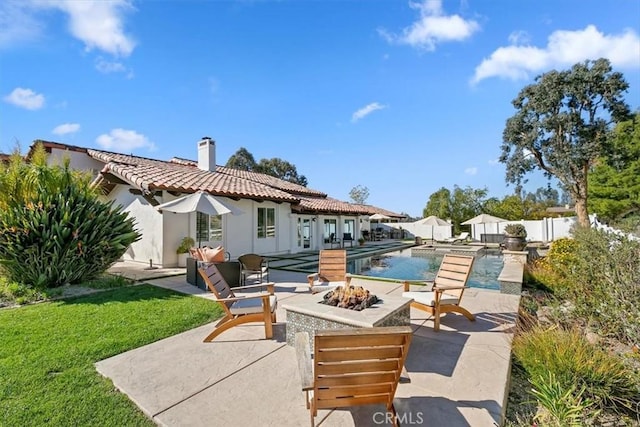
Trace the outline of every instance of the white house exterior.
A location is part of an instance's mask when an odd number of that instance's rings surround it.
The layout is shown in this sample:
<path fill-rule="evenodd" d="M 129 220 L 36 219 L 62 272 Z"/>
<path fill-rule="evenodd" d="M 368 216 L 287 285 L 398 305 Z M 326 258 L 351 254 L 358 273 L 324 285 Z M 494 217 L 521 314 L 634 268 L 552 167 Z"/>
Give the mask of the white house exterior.
<path fill-rule="evenodd" d="M 176 249 L 183 237 L 189 236 L 199 241 L 196 231 L 197 213 L 184 214 L 160 213 L 155 206 L 200 190 L 205 191 L 243 211 L 241 215 L 224 215 L 210 220 L 215 223 L 199 244 L 213 246 L 222 245 L 234 260 L 243 253 L 256 253 L 267 255 L 315 250 L 331 246 L 329 235 L 334 234 L 337 239 L 342 239 L 344 233 L 351 233 L 354 239 L 360 237 L 370 215 L 381 212 L 392 218 L 402 218 L 402 215 L 371 206 L 354 204 L 330 198 L 325 193 L 285 181 L 268 175 L 216 166 L 215 157 L 215 141 L 204 137 L 198 144 L 198 162 L 176 158 L 165 161 L 45 141 L 41 141 L 49 155 L 49 163 L 58 163 L 69 157 L 71 168 L 91 171 L 95 177 L 94 184 L 101 186 L 105 199 L 119 205 L 134 218 L 142 238 L 127 250 L 123 259 L 170 267 L 178 264 Z"/>

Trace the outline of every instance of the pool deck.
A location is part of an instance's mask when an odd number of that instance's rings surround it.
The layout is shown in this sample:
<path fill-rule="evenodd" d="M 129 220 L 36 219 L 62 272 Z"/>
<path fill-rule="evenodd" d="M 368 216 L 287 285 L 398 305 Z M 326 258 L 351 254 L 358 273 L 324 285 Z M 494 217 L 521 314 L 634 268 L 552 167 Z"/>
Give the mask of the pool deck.
<path fill-rule="evenodd" d="M 275 282 L 279 305 L 273 339 L 264 340 L 264 328 L 259 324 L 240 325 L 226 332 L 211 343 L 203 343 L 202 339 L 214 328 L 214 322 L 98 362 L 95 367 L 101 374 L 108 378 L 155 422 L 163 426 L 256 425 L 298 426 L 310 423 L 301 388 L 294 349 L 286 344 L 286 314 L 282 306 L 296 298 L 309 293 L 305 273 L 273 269 L 270 273 L 270 280 Z M 511 354 L 511 340 L 518 312 L 519 296 L 501 294 L 495 291 L 470 289 L 464 294 L 463 305 L 477 316 L 474 323 L 457 314 L 443 315 L 440 332 L 433 332 L 433 322 L 426 313 L 411 308 L 411 325 L 414 334 L 406 364 L 409 381 L 400 383 L 394 401 L 403 425 L 490 426 L 502 425 L 508 392 Z M 357 426 L 382 425 L 383 408 L 372 405 L 348 409 L 320 411 L 314 422 L 325 426 Z M 198 297 L 212 299 L 212 294 L 188 284 L 184 274 L 146 281 L 151 284 Z M 402 289 L 398 284 L 380 283 L 369 289 L 377 295 L 401 295 Z"/>

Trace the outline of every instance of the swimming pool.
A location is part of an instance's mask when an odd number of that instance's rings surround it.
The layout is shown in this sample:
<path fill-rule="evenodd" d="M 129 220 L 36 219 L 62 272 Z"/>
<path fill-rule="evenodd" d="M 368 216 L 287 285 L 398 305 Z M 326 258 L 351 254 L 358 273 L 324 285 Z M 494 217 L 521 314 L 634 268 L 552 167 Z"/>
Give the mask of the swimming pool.
<path fill-rule="evenodd" d="M 412 256 L 411 249 L 377 255 L 372 257 L 350 260 L 347 264 L 347 269 L 349 273 L 378 277 L 411 280 L 433 280 L 443 259 L 444 253 L 422 253 Z M 503 256 L 499 253 L 487 253 L 480 255 L 476 255 L 471 275 L 469 279 L 468 286 L 476 288 L 499 290 L 500 286 L 497 279 L 503 268 Z"/>

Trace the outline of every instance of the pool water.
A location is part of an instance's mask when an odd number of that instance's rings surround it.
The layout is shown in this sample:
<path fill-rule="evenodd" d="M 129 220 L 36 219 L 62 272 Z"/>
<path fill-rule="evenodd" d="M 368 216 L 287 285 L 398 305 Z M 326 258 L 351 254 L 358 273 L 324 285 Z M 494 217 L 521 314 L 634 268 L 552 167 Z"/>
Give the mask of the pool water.
<path fill-rule="evenodd" d="M 436 274 L 444 257 L 444 253 L 422 253 L 418 256 L 412 256 L 411 249 L 383 254 L 376 256 L 348 261 L 347 269 L 350 273 L 370 276 L 409 280 L 434 280 Z M 503 267 L 503 256 L 498 253 L 489 253 L 476 256 L 468 284 L 470 287 L 496 290 L 500 289 L 498 277 Z"/>

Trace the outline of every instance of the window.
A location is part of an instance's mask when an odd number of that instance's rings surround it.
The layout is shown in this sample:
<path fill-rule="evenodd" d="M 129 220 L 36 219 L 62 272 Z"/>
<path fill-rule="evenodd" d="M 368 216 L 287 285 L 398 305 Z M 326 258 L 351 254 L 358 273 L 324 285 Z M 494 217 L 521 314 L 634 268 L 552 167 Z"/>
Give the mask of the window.
<path fill-rule="evenodd" d="M 351 219 L 349 219 L 344 221 L 344 228 L 343 232 L 345 233 L 349 233 L 352 235 L 350 236 L 355 236 L 355 220 Z"/>
<path fill-rule="evenodd" d="M 257 238 L 264 238 L 275 237 L 276 233 L 275 220 L 275 208 L 258 208 L 257 213 Z"/>
<path fill-rule="evenodd" d="M 337 221 L 334 219 L 325 219 L 324 222 L 324 232 L 323 230 L 324 239 L 325 243 L 330 243 L 333 236 L 334 241 L 337 237 L 336 233 L 337 229 Z"/>
<path fill-rule="evenodd" d="M 223 241 L 222 219 L 222 215 L 208 215 L 197 211 L 197 235 L 198 241 Z"/>

